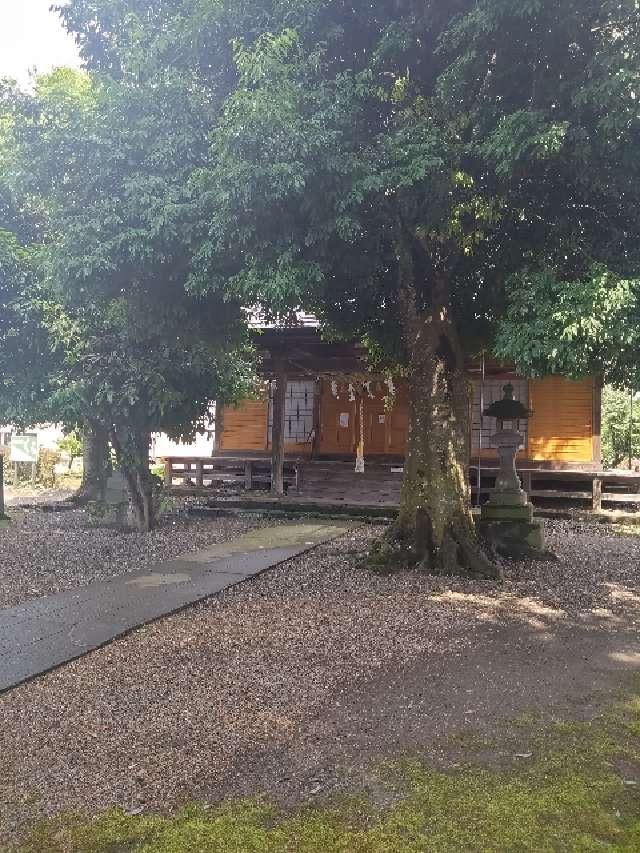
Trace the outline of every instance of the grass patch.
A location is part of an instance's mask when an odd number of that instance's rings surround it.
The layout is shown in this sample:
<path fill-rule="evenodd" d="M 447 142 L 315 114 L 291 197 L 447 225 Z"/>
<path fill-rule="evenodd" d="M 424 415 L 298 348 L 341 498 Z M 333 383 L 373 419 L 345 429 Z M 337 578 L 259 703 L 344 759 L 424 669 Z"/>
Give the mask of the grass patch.
<path fill-rule="evenodd" d="M 640 695 L 629 695 L 608 714 L 589 723 L 557 723 L 527 734 L 532 757 L 525 762 L 514 757 L 498 770 L 470 765 L 448 772 L 431 769 L 414 760 L 385 765 L 381 777 L 393 793 L 386 808 L 378 808 L 366 797 L 345 799 L 331 806 L 309 807 L 292 814 L 280 812 L 261 801 L 234 803 L 215 808 L 191 806 L 172 817 L 127 815 L 115 810 L 88 820 L 66 815 L 37 827 L 19 853 L 397 853 L 459 853 L 466 850 L 499 853 L 601 851 L 636 852 L 640 850 L 640 788 L 626 783 L 640 780 Z M 508 737 L 498 745 L 504 754 L 513 746 Z"/>

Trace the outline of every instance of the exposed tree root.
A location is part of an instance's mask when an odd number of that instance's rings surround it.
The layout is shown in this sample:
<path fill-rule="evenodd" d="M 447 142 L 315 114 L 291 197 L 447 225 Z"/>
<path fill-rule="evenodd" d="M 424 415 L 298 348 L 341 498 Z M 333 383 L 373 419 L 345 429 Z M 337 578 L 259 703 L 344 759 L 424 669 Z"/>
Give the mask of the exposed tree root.
<path fill-rule="evenodd" d="M 475 578 L 499 580 L 503 577 L 500 567 L 489 558 L 472 532 L 465 529 L 467 525 L 451 524 L 446 528 L 440 544 L 435 543 L 422 524 L 412 531 L 405 530 L 396 522 L 381 539 L 377 540 L 372 547 L 367 560 L 367 565 L 378 572 L 390 572 L 411 569 L 427 572 L 436 575 L 461 575 Z"/>
<path fill-rule="evenodd" d="M 81 487 L 76 492 L 65 499 L 63 503 L 72 505 L 73 506 L 79 508 L 87 506 L 92 500 L 91 495 L 86 490 Z"/>

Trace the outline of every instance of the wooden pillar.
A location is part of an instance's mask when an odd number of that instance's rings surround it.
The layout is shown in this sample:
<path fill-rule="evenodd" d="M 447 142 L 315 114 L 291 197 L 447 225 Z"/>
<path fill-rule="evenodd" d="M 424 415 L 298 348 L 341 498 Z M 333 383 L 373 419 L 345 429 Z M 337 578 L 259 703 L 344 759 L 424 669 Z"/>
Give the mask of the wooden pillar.
<path fill-rule="evenodd" d="M 364 395 L 361 389 L 356 400 L 356 452 L 355 473 L 364 473 L 365 466 L 364 453 L 364 435 L 365 431 L 364 416 Z"/>
<path fill-rule="evenodd" d="M 314 397 L 313 432 L 313 439 L 310 455 L 312 459 L 316 456 L 320 443 L 322 425 L 321 422 L 321 404 L 323 389 L 323 380 L 317 379 L 315 384 Z"/>
<path fill-rule="evenodd" d="M 284 361 L 281 357 L 275 361 L 275 386 L 273 394 L 272 456 L 271 461 L 271 493 L 277 495 L 284 495 L 283 469 L 285 437 L 285 415 L 287 380 Z"/>
<path fill-rule="evenodd" d="M 218 453 L 222 447 L 222 440 L 224 428 L 224 404 L 220 401 L 216 401 L 215 408 L 215 422 L 214 443 L 213 450 L 214 454 Z"/>
<path fill-rule="evenodd" d="M 602 392 L 603 380 L 602 376 L 596 376 L 593 380 L 593 400 L 592 423 L 592 455 L 593 461 L 598 467 L 602 467 L 602 444 L 601 437 L 602 415 Z"/>
<path fill-rule="evenodd" d="M 173 484 L 173 462 L 171 458 L 165 458 L 164 463 L 164 484 L 166 488 L 170 489 Z"/>
<path fill-rule="evenodd" d="M 244 466 L 244 487 L 246 491 L 251 491 L 253 487 L 253 462 L 250 460 L 246 460 Z"/>
<path fill-rule="evenodd" d="M 600 511 L 602 508 L 602 480 L 597 477 L 593 479 L 592 488 L 592 507 L 593 511 Z"/>

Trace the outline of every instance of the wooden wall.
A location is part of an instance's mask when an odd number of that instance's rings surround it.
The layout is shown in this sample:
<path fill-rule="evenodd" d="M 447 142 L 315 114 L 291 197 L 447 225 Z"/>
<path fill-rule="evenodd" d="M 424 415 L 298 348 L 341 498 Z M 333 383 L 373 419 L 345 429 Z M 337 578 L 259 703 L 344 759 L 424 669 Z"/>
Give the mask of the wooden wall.
<path fill-rule="evenodd" d="M 594 397 L 595 381 L 591 378 L 580 381 L 573 381 L 557 376 L 529 381 L 529 404 L 534 413 L 529 422 L 528 445 L 528 458 L 534 461 L 549 461 L 568 462 L 591 461 L 594 457 Z"/>
<path fill-rule="evenodd" d="M 409 412 L 408 389 L 406 382 L 401 382 L 397 384 L 395 399 L 395 404 L 389 416 L 388 445 L 388 454 L 404 455 L 407 441 L 409 418 Z"/>
<path fill-rule="evenodd" d="M 265 452 L 270 451 L 270 446 L 268 430 L 269 404 L 266 398 L 259 400 L 246 400 L 237 405 L 225 406 L 223 414 L 223 428 L 218 439 L 218 450 L 226 452 Z M 285 441 L 285 453 L 299 456 L 311 454 L 311 444 Z"/>
<path fill-rule="evenodd" d="M 224 428 L 218 440 L 218 448 L 222 451 L 264 451 L 267 446 L 268 414 L 268 403 L 266 399 L 245 400 L 236 406 L 225 406 L 223 420 Z"/>
<path fill-rule="evenodd" d="M 599 462 L 599 402 L 597 380 L 571 381 L 561 377 L 548 377 L 529 382 L 529 405 L 534 413 L 529 421 L 527 448 L 520 453 L 520 461 L 553 462 L 565 464 Z M 384 402 L 388 389 L 382 382 L 372 382 L 373 399 L 367 396 L 363 400 L 364 416 L 365 456 L 388 455 L 404 455 L 408 425 L 408 401 L 406 384 L 397 382 L 394 406 L 390 412 L 386 410 Z M 317 403 L 318 426 L 314 449 L 315 455 L 347 455 L 354 454 L 359 436 L 358 403 L 349 400 L 348 387 L 340 386 L 338 398 L 333 395 L 330 381 L 323 380 L 319 383 Z M 224 427 L 219 446 L 222 451 L 268 452 L 268 401 L 264 400 L 246 400 L 237 407 L 226 407 L 224 413 Z M 310 452 L 310 445 L 292 445 L 286 447 L 287 452 L 300 455 Z M 495 458 L 495 450 L 483 449 L 482 457 Z"/>

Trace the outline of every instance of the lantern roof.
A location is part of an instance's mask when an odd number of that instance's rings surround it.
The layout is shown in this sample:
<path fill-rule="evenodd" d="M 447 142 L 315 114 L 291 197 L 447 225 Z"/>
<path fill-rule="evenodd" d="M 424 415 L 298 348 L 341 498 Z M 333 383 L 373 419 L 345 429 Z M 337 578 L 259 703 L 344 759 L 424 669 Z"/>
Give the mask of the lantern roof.
<path fill-rule="evenodd" d="M 502 399 L 495 401 L 483 411 L 483 416 L 493 417 L 500 421 L 511 421 L 528 419 L 532 413 L 522 402 L 514 398 L 514 388 L 511 383 L 507 383 L 503 388 L 504 395 Z"/>

